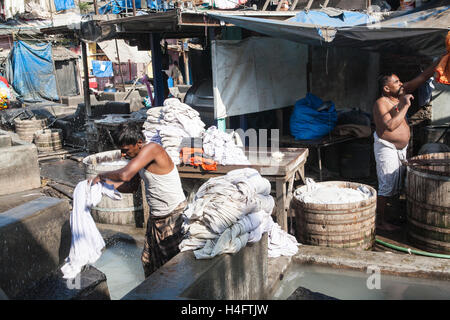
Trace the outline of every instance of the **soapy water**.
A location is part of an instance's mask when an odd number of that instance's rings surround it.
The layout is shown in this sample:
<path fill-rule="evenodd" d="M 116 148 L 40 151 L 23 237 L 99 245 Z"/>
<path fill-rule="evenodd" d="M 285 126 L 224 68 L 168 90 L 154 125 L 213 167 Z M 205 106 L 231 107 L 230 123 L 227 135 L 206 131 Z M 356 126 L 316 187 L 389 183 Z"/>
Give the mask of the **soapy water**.
<path fill-rule="evenodd" d="M 108 288 L 111 296 L 111 300 L 119 300 L 129 292 L 145 280 L 145 277 L 142 265 L 140 260 L 142 251 L 141 247 L 132 242 L 120 240 L 116 240 L 108 246 L 97 261 L 92 265 L 95 267 L 106 275 Z"/>
<path fill-rule="evenodd" d="M 281 281 L 280 286 L 273 296 L 273 300 L 285 300 L 299 287 L 303 287 L 312 291 L 343 300 L 443 300 L 448 300 L 450 297 L 450 281 L 387 275 L 380 272 L 379 283 L 373 280 L 374 272 L 367 273 L 359 271 L 338 269 L 321 266 L 294 264 Z"/>

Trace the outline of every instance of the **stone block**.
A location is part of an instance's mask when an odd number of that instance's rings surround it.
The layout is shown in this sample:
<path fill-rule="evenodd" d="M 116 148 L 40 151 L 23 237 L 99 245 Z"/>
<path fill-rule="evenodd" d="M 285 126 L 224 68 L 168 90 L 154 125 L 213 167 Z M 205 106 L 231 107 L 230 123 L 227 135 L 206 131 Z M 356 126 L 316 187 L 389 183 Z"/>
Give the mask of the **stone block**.
<path fill-rule="evenodd" d="M 105 274 L 92 266 L 88 265 L 82 271 L 75 279 L 62 279 L 62 273 L 59 269 L 53 272 L 29 289 L 22 295 L 15 298 L 22 300 L 111 300 L 110 295 Z"/>
<path fill-rule="evenodd" d="M 13 299 L 23 291 L 58 268 L 69 254 L 71 240 L 70 221 L 70 207 L 68 201 L 49 197 L 39 197 L 8 210 L 0 213 L 0 262 L 0 286 L 9 298 Z"/>
<path fill-rule="evenodd" d="M 12 138 L 8 135 L 4 134 L 0 134 L 0 148 L 9 147 L 13 146 L 12 145 Z"/>
<path fill-rule="evenodd" d="M 0 195 L 10 194 L 31 189 L 39 188 L 41 184 L 40 179 L 40 174 L 39 170 L 37 149 L 35 145 L 27 143 L 17 144 L 13 140 L 13 145 L 9 147 L 4 147 L 0 149 L 0 183 L 1 181 Z"/>
<path fill-rule="evenodd" d="M 200 299 L 215 300 L 219 299 L 244 300 L 265 299 L 268 286 L 267 243 L 267 232 L 258 243 L 249 244 L 234 254 L 223 254 L 212 259 L 196 260 L 192 251 L 183 252 L 177 255 L 155 272 L 142 283 L 121 299 L 127 300 L 139 300 L 168 299 L 172 300 L 183 299 Z"/>

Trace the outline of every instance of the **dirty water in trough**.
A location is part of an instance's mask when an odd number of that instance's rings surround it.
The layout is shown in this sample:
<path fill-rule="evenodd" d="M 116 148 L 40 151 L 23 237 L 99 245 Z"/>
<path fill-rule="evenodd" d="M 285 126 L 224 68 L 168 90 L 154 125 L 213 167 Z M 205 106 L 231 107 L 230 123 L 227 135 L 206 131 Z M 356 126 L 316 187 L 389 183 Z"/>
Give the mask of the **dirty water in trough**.
<path fill-rule="evenodd" d="M 119 300 L 125 295 L 145 280 L 144 273 L 140 259 L 142 250 L 139 246 L 132 242 L 121 240 L 114 240 L 106 246 L 107 247 L 101 256 L 93 265 L 96 268 L 106 275 L 107 283 L 110 294 L 112 300 Z"/>
<path fill-rule="evenodd" d="M 381 273 L 379 278 L 379 282 L 374 278 L 368 278 L 376 274 L 371 272 L 367 273 L 359 271 L 336 269 L 329 267 L 309 265 L 294 264 L 290 268 L 281 281 L 279 289 L 275 292 L 273 300 L 284 300 L 290 297 L 296 289 L 300 287 L 304 288 L 303 292 L 311 292 L 334 298 L 342 300 L 447 300 L 450 298 L 450 281 L 445 281 L 388 275 Z"/>

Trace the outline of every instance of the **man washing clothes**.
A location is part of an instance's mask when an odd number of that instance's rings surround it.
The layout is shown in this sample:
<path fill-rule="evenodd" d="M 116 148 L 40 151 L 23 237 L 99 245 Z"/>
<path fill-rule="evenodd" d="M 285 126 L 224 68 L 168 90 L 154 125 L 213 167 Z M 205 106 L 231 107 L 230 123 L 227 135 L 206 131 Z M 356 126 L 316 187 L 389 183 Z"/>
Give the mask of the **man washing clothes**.
<path fill-rule="evenodd" d="M 146 198 L 150 207 L 150 215 L 147 225 L 146 238 L 141 258 L 146 278 L 179 252 L 178 246 L 182 239 L 181 227 L 182 223 L 181 215 L 187 204 L 177 169 L 167 152 L 159 144 L 153 143 L 145 144 L 145 138 L 139 126 L 132 123 L 121 126 L 117 139 L 117 145 L 121 148 L 122 156 L 131 160 L 125 167 L 112 171 L 99 173 L 92 181 L 93 185 L 101 180 L 114 185 L 118 191 L 128 193 L 137 191 L 141 177 L 144 181 Z"/>
<path fill-rule="evenodd" d="M 379 78 L 379 85 L 381 93 L 381 97 L 375 102 L 373 109 L 373 115 L 376 128 L 374 135 L 374 149 L 378 181 L 377 214 L 377 220 L 376 227 L 381 230 L 392 231 L 398 229 L 398 227 L 386 221 L 385 210 L 388 198 L 397 196 L 401 190 L 404 182 L 405 168 L 401 162 L 406 160 L 406 152 L 410 137 L 410 129 L 405 117 L 414 97 L 411 93 L 428 80 L 434 74 L 434 70 L 439 60 L 438 60 L 422 72 L 419 76 L 408 82 L 402 83 L 397 75 L 393 73 L 386 73 Z"/>

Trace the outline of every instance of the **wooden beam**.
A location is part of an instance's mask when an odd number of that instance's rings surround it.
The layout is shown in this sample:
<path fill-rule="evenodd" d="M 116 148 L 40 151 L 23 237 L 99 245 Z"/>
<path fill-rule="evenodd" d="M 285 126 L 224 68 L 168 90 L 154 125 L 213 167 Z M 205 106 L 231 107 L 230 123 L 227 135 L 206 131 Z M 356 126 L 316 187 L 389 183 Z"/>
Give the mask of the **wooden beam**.
<path fill-rule="evenodd" d="M 84 94 L 84 99 L 86 112 L 86 116 L 87 118 L 91 116 L 92 115 L 91 110 L 90 96 L 89 87 L 89 74 L 87 58 L 87 54 L 86 43 L 83 41 L 81 41 L 82 51 L 83 70 L 84 78 L 84 84 L 83 88 Z"/>
<path fill-rule="evenodd" d="M 132 0 L 133 15 L 134 16 L 136 16 L 136 5 L 135 0 Z"/>
<path fill-rule="evenodd" d="M 94 7 L 94 11 L 97 16 L 98 14 L 98 7 L 97 0 L 93 0 Z"/>

